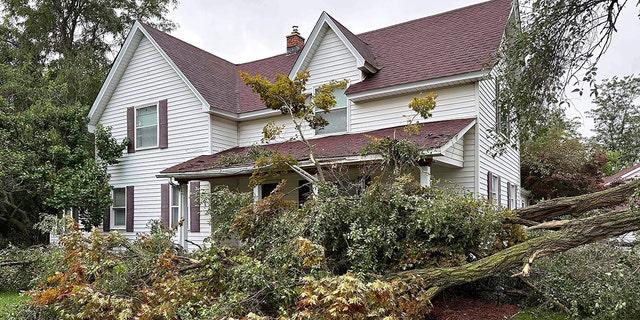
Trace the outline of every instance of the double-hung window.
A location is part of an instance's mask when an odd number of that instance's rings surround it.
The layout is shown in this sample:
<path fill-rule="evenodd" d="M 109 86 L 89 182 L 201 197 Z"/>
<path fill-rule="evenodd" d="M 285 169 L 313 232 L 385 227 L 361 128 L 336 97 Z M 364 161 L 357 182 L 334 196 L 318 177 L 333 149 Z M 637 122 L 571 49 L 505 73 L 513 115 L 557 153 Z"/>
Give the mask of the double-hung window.
<path fill-rule="evenodd" d="M 112 224 L 111 228 L 116 229 L 124 229 L 126 225 L 126 188 L 113 188 L 113 202 L 111 212 L 111 220 L 110 218 Z"/>
<path fill-rule="evenodd" d="M 514 184 L 508 183 L 507 189 L 508 188 L 507 194 L 508 196 L 508 209 L 512 210 L 517 209 L 517 186 Z"/>
<path fill-rule="evenodd" d="M 179 214 L 180 210 L 180 186 L 171 186 L 171 193 L 170 214 L 169 227 L 174 228 L 178 226 L 180 218 Z"/>
<path fill-rule="evenodd" d="M 347 120 L 348 100 L 345 94 L 345 89 L 335 89 L 333 93 L 336 102 L 335 106 L 331 108 L 329 112 L 321 111 L 317 111 L 323 118 L 327 120 L 329 124 L 323 128 L 315 131 L 316 134 L 327 134 L 343 132 L 347 132 Z"/>
<path fill-rule="evenodd" d="M 151 106 L 141 107 L 136 109 L 136 119 L 135 123 L 136 137 L 136 147 L 140 149 L 143 148 L 150 148 L 158 146 L 158 109 L 156 104 Z"/>

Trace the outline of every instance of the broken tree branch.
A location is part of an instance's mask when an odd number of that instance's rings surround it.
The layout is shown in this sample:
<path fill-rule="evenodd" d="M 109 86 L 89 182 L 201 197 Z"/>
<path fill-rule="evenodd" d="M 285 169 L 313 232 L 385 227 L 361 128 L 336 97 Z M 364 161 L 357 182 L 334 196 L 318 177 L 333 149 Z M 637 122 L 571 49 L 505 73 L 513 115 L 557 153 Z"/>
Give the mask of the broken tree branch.
<path fill-rule="evenodd" d="M 627 201 L 628 199 L 640 185 L 640 180 L 636 180 L 616 187 L 597 192 L 574 197 L 552 199 L 530 206 L 515 210 L 517 217 L 521 219 L 540 222 L 564 215 L 570 215 L 577 218 L 586 212 L 596 209 L 618 205 Z"/>
<path fill-rule="evenodd" d="M 417 280 L 425 287 L 428 297 L 432 298 L 445 289 L 455 286 L 476 281 L 494 275 L 506 272 L 524 263 L 537 252 L 543 251 L 545 255 L 549 255 L 565 251 L 578 246 L 613 237 L 633 231 L 640 230 L 640 211 L 635 208 L 609 212 L 594 216 L 571 221 L 558 231 L 546 234 L 526 241 L 498 252 L 480 260 L 456 267 L 419 269 L 387 274 L 386 279 L 405 278 Z"/>

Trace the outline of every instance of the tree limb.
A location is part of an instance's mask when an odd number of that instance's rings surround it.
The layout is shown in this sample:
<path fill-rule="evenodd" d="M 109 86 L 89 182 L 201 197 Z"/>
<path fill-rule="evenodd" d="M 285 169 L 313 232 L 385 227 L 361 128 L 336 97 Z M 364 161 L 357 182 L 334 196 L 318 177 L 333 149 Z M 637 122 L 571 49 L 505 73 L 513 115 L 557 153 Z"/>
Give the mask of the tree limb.
<path fill-rule="evenodd" d="M 624 203 L 634 192 L 640 185 L 640 180 L 636 180 L 616 187 L 597 192 L 574 197 L 552 199 L 530 206 L 515 210 L 517 217 L 522 219 L 540 222 L 564 215 L 570 215 L 574 217 L 579 217 L 584 213 L 595 209 L 613 206 Z"/>
<path fill-rule="evenodd" d="M 405 278 L 419 281 L 427 290 L 428 297 L 432 298 L 444 289 L 472 282 L 497 274 L 506 272 L 528 261 L 530 257 L 539 252 L 549 255 L 565 251 L 578 246 L 613 237 L 633 231 L 640 230 L 640 212 L 636 209 L 626 209 L 606 213 L 591 217 L 578 219 L 571 221 L 558 231 L 534 238 L 503 250 L 480 260 L 456 267 L 418 269 L 389 274 L 384 277 L 388 279 Z"/>

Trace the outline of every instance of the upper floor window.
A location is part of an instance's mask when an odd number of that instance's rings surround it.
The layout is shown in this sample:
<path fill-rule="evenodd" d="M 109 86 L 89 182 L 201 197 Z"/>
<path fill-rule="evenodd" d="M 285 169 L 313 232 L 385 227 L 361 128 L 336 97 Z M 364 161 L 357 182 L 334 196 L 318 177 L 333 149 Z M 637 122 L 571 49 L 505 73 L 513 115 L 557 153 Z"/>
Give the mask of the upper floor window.
<path fill-rule="evenodd" d="M 344 91 L 347 89 L 337 89 L 333 91 L 336 100 L 336 104 L 329 112 L 319 111 L 318 114 L 319 114 L 328 121 L 328 125 L 321 129 L 318 129 L 314 132 L 317 134 L 326 134 L 343 132 L 347 132 L 347 113 L 348 101 Z"/>
<path fill-rule="evenodd" d="M 127 137 L 129 141 L 127 152 L 134 153 L 138 150 L 143 149 L 159 148 L 161 149 L 168 148 L 168 136 L 167 99 L 163 99 L 156 104 L 148 105 L 144 105 L 140 107 L 128 107 L 126 115 L 127 119 Z"/>
<path fill-rule="evenodd" d="M 158 119 L 157 104 L 152 106 L 142 107 L 136 109 L 136 145 L 137 149 L 144 148 L 154 147 L 158 146 Z"/>

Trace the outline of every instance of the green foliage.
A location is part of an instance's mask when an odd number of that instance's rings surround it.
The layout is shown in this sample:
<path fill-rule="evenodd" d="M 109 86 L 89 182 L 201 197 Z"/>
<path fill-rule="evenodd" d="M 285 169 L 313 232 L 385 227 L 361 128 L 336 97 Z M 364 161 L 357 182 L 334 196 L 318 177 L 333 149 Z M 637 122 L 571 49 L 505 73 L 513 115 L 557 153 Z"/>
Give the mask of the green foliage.
<path fill-rule="evenodd" d="M 599 145 L 611 155 L 616 155 L 610 158 L 611 171 L 614 173 L 640 161 L 640 119 L 640 104 L 636 101 L 640 96 L 640 79 L 629 75 L 621 78 L 615 77 L 603 80 L 602 84 L 597 86 L 598 94 L 593 101 L 598 106 L 589 112 L 594 120 L 594 130 L 595 134 L 592 139 L 595 143 Z"/>
<path fill-rule="evenodd" d="M 517 130 L 511 131 L 517 138 L 495 134 L 501 140 L 497 147 L 522 144 L 531 138 L 543 134 L 553 123 L 555 117 L 563 117 L 566 102 L 565 89 L 570 85 L 578 86 L 584 82 L 588 83 L 595 89 L 596 64 L 607 47 L 616 28 L 617 17 L 626 3 L 614 0 L 520 0 L 520 15 L 521 21 L 515 22 L 507 28 L 506 37 L 495 65 L 498 74 L 496 80 L 500 89 L 496 102 L 499 107 L 501 118 L 505 122 L 516 124 Z"/>
<path fill-rule="evenodd" d="M 96 128 L 96 145 L 87 129 L 89 107 L 93 102 L 111 65 L 111 60 L 135 20 L 145 21 L 162 29 L 170 30 L 175 26 L 165 18 L 170 7 L 176 4 L 176 0 L 144 1 L 123 0 L 93 1 L 58 0 L 41 2 L 0 0 L 1 13 L 0 30 L 0 111 L 0 220 L 0 234 L 17 242 L 34 243 L 45 241 L 30 227 L 39 220 L 41 213 L 59 215 L 63 209 L 80 208 L 82 222 L 89 228 L 99 223 L 101 213 L 109 204 L 107 177 L 104 164 L 95 160 L 95 145 L 101 159 L 107 163 L 116 163 L 126 142 L 118 143 L 111 137 L 109 128 Z"/>
<path fill-rule="evenodd" d="M 596 243 L 570 250 L 564 253 L 541 259 L 536 264 L 537 268 L 532 275 L 532 281 L 543 290 L 559 300 L 571 310 L 574 317 L 582 319 L 635 319 L 640 312 L 640 275 L 637 268 L 640 263 L 640 251 L 636 248 L 628 248 L 620 247 L 613 243 Z"/>
<path fill-rule="evenodd" d="M 380 138 L 374 137 L 368 137 L 372 140 L 367 146 L 360 151 L 360 155 L 377 154 L 382 157 L 381 163 L 384 169 L 389 170 L 390 177 L 396 177 L 414 170 L 418 165 L 423 156 L 419 147 L 414 143 L 408 139 L 398 139 L 387 137 Z"/>
<path fill-rule="evenodd" d="M 237 213 L 243 208 L 251 204 L 254 196 L 250 193 L 240 193 L 231 191 L 228 186 L 216 186 L 212 188 L 210 195 L 205 195 L 200 198 L 200 203 L 204 206 L 208 208 L 208 213 L 211 217 L 211 224 L 212 228 L 210 237 L 213 241 L 220 242 L 231 239 L 230 229 Z"/>
<path fill-rule="evenodd" d="M 512 236 L 502 225 L 503 212 L 495 209 L 486 202 L 474 199 L 470 194 L 460 195 L 460 190 L 453 188 L 445 189 L 422 187 L 410 177 L 404 176 L 392 183 L 384 184 L 374 182 L 356 199 L 341 195 L 331 186 L 322 187 L 320 196 L 303 208 L 312 219 L 310 228 L 312 241 L 323 245 L 327 253 L 329 270 L 340 270 L 351 269 L 358 272 L 383 273 L 387 271 L 437 265 L 458 265 L 465 262 L 465 255 L 471 252 L 481 256 L 494 250 L 494 243 L 498 244 Z"/>
<path fill-rule="evenodd" d="M 0 264 L 5 265 L 0 268 L 0 272 L 3 276 L 0 280 L 0 292 L 18 292 L 32 288 L 33 283 L 44 277 L 50 275 L 54 272 L 51 266 L 60 262 L 61 258 L 60 252 L 55 246 L 47 247 L 38 247 L 23 249 L 9 245 L 0 251 Z"/>
<path fill-rule="evenodd" d="M 325 180 L 320 163 L 314 157 L 312 147 L 305 137 L 304 130 L 308 127 L 312 129 L 323 129 L 329 122 L 320 115 L 320 111 L 329 112 L 334 107 L 336 102 L 333 92 L 339 89 L 346 89 L 348 80 L 331 81 L 315 88 L 312 94 L 307 93 L 306 85 L 311 73 L 307 71 L 298 73 L 294 79 L 290 79 L 286 74 L 276 74 L 274 82 L 258 74 L 253 76 L 243 71 L 239 71 L 240 76 L 244 83 L 256 93 L 267 108 L 279 111 L 285 115 L 289 115 L 297 136 L 292 137 L 291 140 L 298 138 L 304 143 L 308 150 L 310 159 L 317 169 L 320 182 Z M 263 142 L 270 141 L 276 138 L 284 129 L 283 125 L 278 126 L 270 120 L 263 129 Z M 256 165 L 259 169 L 261 166 Z"/>
<path fill-rule="evenodd" d="M 277 151 L 265 153 L 258 156 L 254 164 L 254 169 L 249 180 L 249 187 L 251 188 L 263 184 L 268 177 L 276 178 L 289 172 L 292 165 L 297 165 L 298 163 L 296 158 L 291 155 L 285 155 Z"/>
<path fill-rule="evenodd" d="M 419 116 L 424 119 L 428 119 L 432 116 L 431 112 L 436 106 L 436 102 L 437 94 L 433 93 L 429 93 L 424 97 L 420 98 L 415 96 L 408 105 L 410 109 L 416 112 L 414 116 L 410 118 L 407 124 L 404 129 L 406 133 L 413 134 L 418 134 L 419 129 L 419 125 L 415 121 L 416 117 Z"/>
<path fill-rule="evenodd" d="M 539 200 L 578 195 L 599 190 L 604 174 L 605 166 L 608 162 L 605 153 L 597 149 L 591 149 L 576 136 L 572 135 L 559 124 L 550 128 L 546 133 L 524 143 L 521 150 L 521 169 L 522 187 L 532 192 L 532 198 L 534 202 Z"/>

